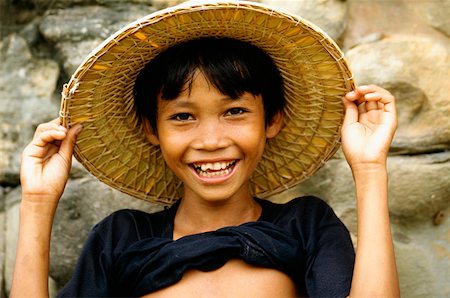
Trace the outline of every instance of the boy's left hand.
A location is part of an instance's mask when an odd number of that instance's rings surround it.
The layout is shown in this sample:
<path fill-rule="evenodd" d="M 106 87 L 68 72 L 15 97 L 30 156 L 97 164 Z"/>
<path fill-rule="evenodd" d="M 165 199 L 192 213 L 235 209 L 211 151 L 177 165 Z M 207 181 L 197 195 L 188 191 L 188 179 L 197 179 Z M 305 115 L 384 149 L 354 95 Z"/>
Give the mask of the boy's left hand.
<path fill-rule="evenodd" d="M 372 166 L 385 166 L 388 152 L 392 140 L 397 126 L 397 116 L 394 96 L 384 89 L 378 86 L 372 85 L 356 87 L 354 91 L 347 93 L 343 99 L 345 110 L 345 115 L 342 130 L 342 145 L 343 151 L 348 162 L 353 171 L 366 169 Z"/>

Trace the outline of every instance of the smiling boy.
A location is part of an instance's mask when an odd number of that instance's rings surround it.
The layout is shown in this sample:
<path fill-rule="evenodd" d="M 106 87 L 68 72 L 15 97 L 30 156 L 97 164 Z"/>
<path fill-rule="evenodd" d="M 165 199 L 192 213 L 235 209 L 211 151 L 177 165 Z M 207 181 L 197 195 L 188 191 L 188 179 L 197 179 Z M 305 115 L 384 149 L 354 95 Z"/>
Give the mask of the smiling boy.
<path fill-rule="evenodd" d="M 256 219 L 260 208 L 253 200 L 250 190 L 250 179 L 262 156 L 267 139 L 275 137 L 282 126 L 282 110 L 284 106 L 281 78 L 272 62 L 264 53 L 248 44 L 230 39 L 212 39 L 206 38 L 179 45 L 170 49 L 147 65 L 138 77 L 136 87 L 136 105 L 150 143 L 159 146 L 168 166 L 183 183 L 184 189 L 184 197 L 190 197 L 181 203 L 180 210 L 184 210 L 185 204 L 200 205 L 186 210 L 200 211 L 204 216 L 186 216 L 185 220 L 194 219 L 204 219 L 205 215 L 200 206 L 207 204 L 225 204 L 224 199 L 233 204 L 233 208 L 247 212 L 249 221 Z M 226 216 L 220 211 L 222 216 L 217 217 L 212 210 L 206 213 L 217 220 L 212 221 L 217 228 L 223 226 L 217 219 L 221 217 L 231 218 L 235 217 L 240 218 L 242 214 L 231 212 Z M 177 80 L 171 81 L 171 71 L 178 74 Z M 213 228 L 203 224 L 199 224 L 205 231 Z M 157 108 L 155 116 L 149 114 L 149 112 Z M 161 84 L 148 83 L 161 80 Z M 220 69 L 216 70 L 216 65 L 221 65 Z M 270 112 L 264 113 L 267 108 Z"/>
<path fill-rule="evenodd" d="M 304 88 L 310 91 L 300 94 L 299 82 L 307 83 L 307 71 L 300 76 L 286 75 L 285 65 L 296 64 L 283 56 L 270 55 L 251 43 L 227 36 L 207 36 L 179 41 L 139 66 L 133 94 L 137 115 L 125 117 L 139 120 L 134 129 L 141 131 L 147 140 L 143 146 L 134 141 L 127 149 L 148 150 L 163 157 L 167 166 L 182 183 L 182 194 L 171 208 L 154 214 L 131 210 L 118 211 L 95 226 L 86 243 L 72 278 L 59 295 L 64 296 L 99 296 L 218 297 L 255 296 L 259 297 L 330 296 L 398 296 L 398 283 L 388 217 L 386 160 L 388 149 L 396 127 L 395 99 L 385 90 L 376 86 L 360 86 L 341 98 L 342 86 L 325 85 L 345 81 L 336 74 L 323 73 L 324 66 L 343 61 L 328 56 L 319 43 L 320 53 L 303 53 L 307 60 L 303 64 L 306 69 L 324 57 L 311 71 L 320 78 Z M 87 135 L 100 127 L 91 126 L 98 120 L 75 121 L 87 116 L 79 112 L 74 99 L 86 93 L 86 87 L 95 81 L 78 83 L 67 93 L 69 104 L 74 104 L 71 128 L 61 127 L 57 120 L 39 126 L 32 142 L 24 151 L 21 176 L 23 192 L 20 233 L 12 296 L 47 296 L 48 252 L 53 215 L 68 177 L 72 152 L 77 139 L 77 156 L 89 155 L 94 147 L 90 142 L 101 139 Z M 309 168 L 315 168 L 335 150 L 335 129 L 342 126 L 343 151 L 352 169 L 356 186 L 358 214 L 358 245 L 356 261 L 348 232 L 329 206 L 316 197 L 297 198 L 286 204 L 276 204 L 259 199 L 256 195 L 297 183 L 300 178 L 286 174 L 285 168 L 299 168 L 298 160 L 307 165 L 296 174 L 304 178 Z M 125 190 L 135 179 L 120 184 L 120 189 L 147 198 L 151 192 L 160 193 L 178 183 L 155 182 L 156 175 L 165 176 L 162 166 L 153 168 L 146 159 L 141 158 L 146 164 L 121 173 L 119 164 L 108 170 L 117 174 L 116 181 L 131 175 L 138 168 L 145 168 L 138 180 L 145 190 Z M 177 21 L 184 22 L 191 12 L 205 13 L 200 20 L 217 11 L 208 6 L 189 7 Z M 116 95 L 115 86 L 110 93 L 104 92 L 91 93 L 105 95 L 121 112 L 130 110 Z M 97 160 L 99 166 L 113 164 L 119 157 L 112 153 L 108 159 L 95 154 L 87 164 L 88 169 Z M 144 39 L 142 30 L 128 36 L 156 48 L 153 36 Z M 217 8 L 232 13 L 240 12 L 241 6 L 228 4 Z M 307 41 L 298 51 L 316 47 L 305 36 L 294 42 Z M 92 71 L 104 71 L 105 60 L 91 66 Z M 345 107 L 345 118 L 341 124 L 339 112 L 342 99 Z M 277 18 L 275 10 L 263 15 L 273 22 Z M 274 168 L 260 177 L 261 165 Z M 242 14 L 248 22 L 253 12 L 243 9 Z M 126 142 L 116 136 L 124 156 Z M 301 131 L 296 138 L 285 134 L 294 129 Z M 298 19 L 286 36 L 290 38 L 299 23 Z M 275 157 L 281 156 L 287 160 L 292 153 L 296 159 L 281 162 Z M 168 25 L 178 11 L 167 13 Z M 272 147 L 275 141 L 292 146 L 288 147 Z M 114 146 L 111 140 L 105 153 L 113 152 Z M 287 45 L 277 51 L 285 50 L 298 57 Z M 19 287 L 18 282 L 25 279 L 28 285 Z M 110 54 L 124 50 L 118 45 Z M 107 115 L 99 115 L 98 119 L 104 123 Z M 230 29 L 219 25 L 218 32 Z M 268 39 L 277 32 L 261 36 Z M 279 24 L 274 30 L 286 27 Z M 219 13 L 219 18 L 230 16 Z M 117 133 L 126 129 L 124 124 Z M 236 23 L 227 21 L 228 27 Z"/>

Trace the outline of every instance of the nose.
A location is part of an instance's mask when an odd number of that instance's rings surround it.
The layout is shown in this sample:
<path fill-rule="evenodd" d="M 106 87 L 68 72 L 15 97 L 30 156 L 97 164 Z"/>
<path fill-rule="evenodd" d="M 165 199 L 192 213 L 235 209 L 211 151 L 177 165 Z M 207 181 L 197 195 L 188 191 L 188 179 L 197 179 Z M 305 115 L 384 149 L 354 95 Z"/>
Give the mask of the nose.
<path fill-rule="evenodd" d="M 221 123 L 219 119 L 211 119 L 213 120 L 204 121 L 198 124 L 192 144 L 193 148 L 198 150 L 213 151 L 225 148 L 230 145 L 230 139 L 226 127 Z"/>

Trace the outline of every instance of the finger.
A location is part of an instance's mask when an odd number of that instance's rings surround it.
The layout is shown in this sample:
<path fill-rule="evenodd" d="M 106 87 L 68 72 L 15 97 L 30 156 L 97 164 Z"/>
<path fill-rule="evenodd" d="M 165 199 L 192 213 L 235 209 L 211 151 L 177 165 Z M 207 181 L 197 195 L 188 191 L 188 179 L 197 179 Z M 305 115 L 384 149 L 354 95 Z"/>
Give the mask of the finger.
<path fill-rule="evenodd" d="M 395 98 L 390 92 L 376 85 L 365 85 L 354 88 L 356 89 L 353 91 L 364 98 L 359 101 L 379 101 L 378 108 L 383 110 L 391 113 L 396 113 Z M 375 106 L 369 105 L 370 109 Z"/>
<path fill-rule="evenodd" d="M 386 103 L 394 99 L 393 95 L 388 91 L 387 90 L 375 85 L 363 85 L 365 86 L 360 86 L 355 88 L 356 91 L 367 100 L 384 100 L 381 102 Z"/>
<path fill-rule="evenodd" d="M 345 96 L 346 99 L 350 101 L 354 101 L 359 99 L 363 96 L 362 95 L 358 90 L 356 87 L 353 91 L 348 92 Z"/>
<path fill-rule="evenodd" d="M 59 141 L 63 140 L 66 136 L 67 135 L 66 131 L 64 131 L 56 129 L 51 129 L 53 130 L 46 130 L 41 132 L 33 139 L 32 144 L 36 146 L 43 147 L 49 144 L 54 144 L 55 141 Z"/>
<path fill-rule="evenodd" d="M 357 104 L 359 114 L 362 114 L 367 112 L 366 106 L 366 102 L 363 101 L 359 104 Z"/>
<path fill-rule="evenodd" d="M 60 121 L 59 118 L 56 118 L 52 120 L 44 123 L 39 124 L 36 130 L 40 131 L 41 130 L 46 128 L 47 127 L 58 127 L 60 125 Z"/>
<path fill-rule="evenodd" d="M 365 105 L 367 111 L 377 110 L 379 109 L 379 105 L 377 101 L 367 101 L 366 100 Z"/>
<path fill-rule="evenodd" d="M 62 126 L 55 122 L 56 119 L 49 122 L 40 124 L 36 129 L 35 133 L 33 138 L 34 138 L 38 137 L 40 133 L 50 130 L 56 130 L 66 132 L 67 130 L 66 128 Z"/>
<path fill-rule="evenodd" d="M 49 155 L 49 151 L 54 147 L 58 148 L 55 141 L 61 140 L 65 138 L 66 133 L 61 131 L 55 130 L 48 130 L 38 134 L 25 148 L 23 152 L 23 157 L 44 158 Z"/>
<path fill-rule="evenodd" d="M 55 154 L 59 152 L 60 148 L 59 146 L 51 146 L 47 149 L 48 148 L 44 149 L 47 150 L 46 155 L 45 153 L 46 158 L 50 158 Z"/>
<path fill-rule="evenodd" d="M 375 103 L 385 111 L 388 112 L 396 113 L 395 98 L 393 95 L 386 91 L 387 92 L 377 92 L 365 94 L 364 97 L 367 102 L 373 102 Z"/>
<path fill-rule="evenodd" d="M 353 102 L 344 97 L 343 100 L 343 102 L 345 110 L 345 114 L 344 118 L 343 125 L 344 126 L 350 125 L 357 122 L 358 120 L 359 114 L 357 105 Z"/>
<path fill-rule="evenodd" d="M 70 161 L 76 141 L 78 135 L 81 131 L 82 130 L 82 126 L 81 124 L 77 124 L 69 130 L 66 138 L 62 141 L 59 153 L 63 158 L 69 161 Z"/>
<path fill-rule="evenodd" d="M 355 87 L 355 92 L 356 90 L 359 94 L 364 95 L 369 93 L 380 92 L 389 93 L 387 90 L 381 87 L 376 85 L 371 84 L 369 85 L 363 85 Z"/>
<path fill-rule="evenodd" d="M 352 101 L 356 103 L 356 105 L 360 105 L 363 101 L 363 95 L 360 93 L 359 93 L 357 89 L 354 90 L 346 94 L 345 97 L 347 100 Z"/>

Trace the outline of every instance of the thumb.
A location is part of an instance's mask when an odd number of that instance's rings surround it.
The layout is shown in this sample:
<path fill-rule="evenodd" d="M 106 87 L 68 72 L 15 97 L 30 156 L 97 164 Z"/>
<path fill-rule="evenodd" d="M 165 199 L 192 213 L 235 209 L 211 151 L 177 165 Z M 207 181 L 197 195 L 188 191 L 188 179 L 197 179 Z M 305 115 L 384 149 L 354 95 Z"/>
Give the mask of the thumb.
<path fill-rule="evenodd" d="M 77 124 L 77 125 L 69 129 L 69 130 L 66 137 L 62 142 L 59 150 L 59 154 L 66 160 L 70 161 L 76 141 L 78 135 L 81 131 L 82 130 L 82 126 L 81 124 Z"/>
<path fill-rule="evenodd" d="M 345 111 L 344 119 L 343 123 L 343 127 L 350 125 L 354 123 L 358 122 L 359 114 L 358 108 L 355 102 L 353 102 L 349 100 L 344 97 L 343 100 Z"/>

